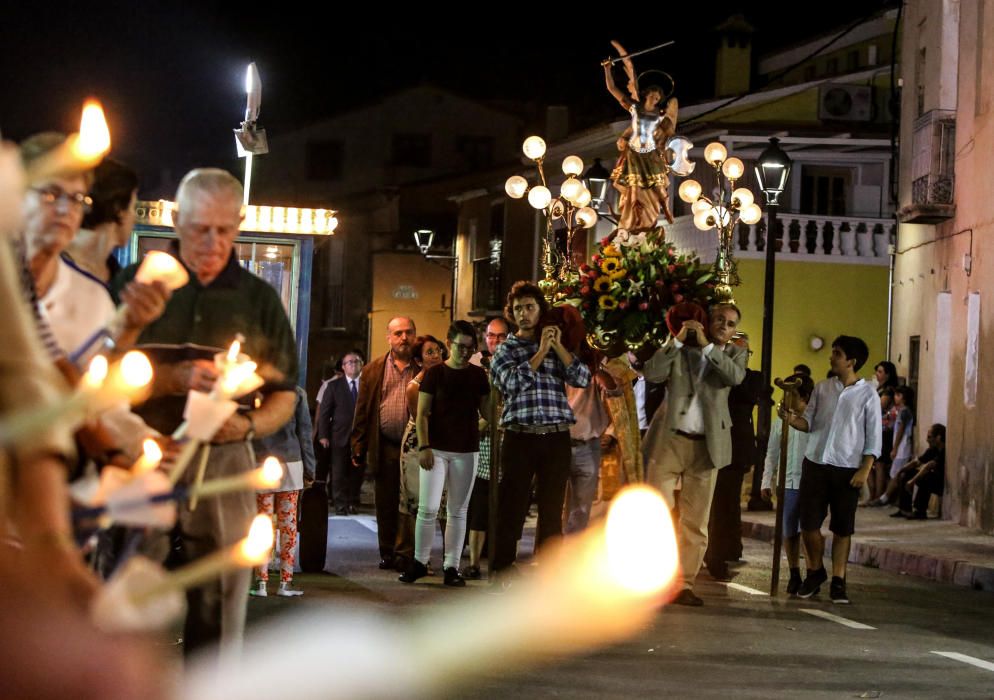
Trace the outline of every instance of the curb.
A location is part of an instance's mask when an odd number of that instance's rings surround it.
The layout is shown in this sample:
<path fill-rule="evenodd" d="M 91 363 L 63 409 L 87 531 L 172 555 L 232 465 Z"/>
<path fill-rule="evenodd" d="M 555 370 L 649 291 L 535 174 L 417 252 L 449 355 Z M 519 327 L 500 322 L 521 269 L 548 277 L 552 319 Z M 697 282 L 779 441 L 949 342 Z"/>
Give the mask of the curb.
<path fill-rule="evenodd" d="M 975 590 L 994 592 L 994 567 L 973 564 L 965 560 L 939 557 L 934 555 L 903 551 L 886 546 L 860 542 L 855 539 L 852 542 L 849 562 L 860 565 L 906 575 L 911 575 L 935 581 L 973 588 Z M 772 544 L 774 537 L 774 525 L 754 522 L 742 519 L 742 536 Z"/>

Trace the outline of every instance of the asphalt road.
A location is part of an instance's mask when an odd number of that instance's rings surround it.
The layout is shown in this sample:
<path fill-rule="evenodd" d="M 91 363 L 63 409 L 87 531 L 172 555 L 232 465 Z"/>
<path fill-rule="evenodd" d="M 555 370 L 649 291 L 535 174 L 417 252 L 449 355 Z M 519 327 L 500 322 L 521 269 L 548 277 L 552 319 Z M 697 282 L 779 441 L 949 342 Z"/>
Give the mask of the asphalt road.
<path fill-rule="evenodd" d="M 994 698 L 994 594 L 854 566 L 847 577 L 851 605 L 832 605 L 825 586 L 821 595 L 806 601 L 768 596 L 771 546 L 746 539 L 743 565 L 730 585 L 713 581 L 704 573 L 699 577 L 696 591 L 706 602 L 701 608 L 663 607 L 648 627 L 627 642 L 580 657 L 552 662 L 520 673 L 502 667 L 448 693 L 451 698 L 601 698 L 630 697 L 715 698 Z M 398 616 L 423 605 L 443 603 L 454 596 L 485 595 L 487 582 L 473 583 L 465 589 L 446 589 L 439 574 L 412 585 L 399 584 L 395 573 L 378 571 L 374 520 L 368 515 L 351 518 L 331 518 L 327 574 L 298 575 L 295 582 L 306 594 L 297 599 L 270 598 L 250 600 L 250 627 L 261 619 L 298 606 L 332 602 Z M 437 540 L 434 555 L 437 568 L 442 544 Z M 333 677 L 334 659 L 329 658 L 328 677 Z"/>

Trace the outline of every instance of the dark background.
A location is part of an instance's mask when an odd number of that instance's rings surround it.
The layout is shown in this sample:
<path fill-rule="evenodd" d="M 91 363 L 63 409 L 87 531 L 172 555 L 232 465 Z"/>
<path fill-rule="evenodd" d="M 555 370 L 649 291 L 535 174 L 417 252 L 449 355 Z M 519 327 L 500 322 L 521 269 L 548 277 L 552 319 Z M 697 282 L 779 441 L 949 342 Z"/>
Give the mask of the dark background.
<path fill-rule="evenodd" d="M 603 12 L 572 20 L 563 16 L 569 4 L 555 3 L 502 13 L 500 3 L 470 3 L 406 14 L 387 11 L 383 4 L 329 4 L 325 10 L 304 10 L 295 4 L 251 5 L 163 2 L 135 3 L 8 2 L 0 17 L 0 127 L 5 138 L 17 140 L 40 130 L 75 131 L 82 100 L 91 94 L 103 102 L 111 126 L 115 155 L 143 172 L 143 197 L 169 196 L 177 178 L 188 169 L 202 164 L 236 168 L 232 131 L 244 117 L 244 67 L 255 60 L 264 83 L 260 124 L 272 135 L 349 109 L 404 87 L 428 82 L 472 98 L 517 104 L 521 113 L 539 115 L 546 104 L 569 104 L 574 129 L 617 116 L 617 106 L 604 89 L 599 61 L 611 54 L 610 39 L 619 39 L 631 53 L 673 38 L 677 45 L 635 59 L 638 71 L 656 68 L 672 73 L 683 105 L 709 97 L 713 86 L 714 27 L 735 12 L 743 12 L 755 28 L 753 58 L 865 17 L 895 3 L 882 0 L 848 0 L 832 3 L 734 2 L 687 3 L 687 9 L 666 10 L 663 3 L 642 3 L 644 19 L 623 15 L 624 3 L 602 4 Z"/>

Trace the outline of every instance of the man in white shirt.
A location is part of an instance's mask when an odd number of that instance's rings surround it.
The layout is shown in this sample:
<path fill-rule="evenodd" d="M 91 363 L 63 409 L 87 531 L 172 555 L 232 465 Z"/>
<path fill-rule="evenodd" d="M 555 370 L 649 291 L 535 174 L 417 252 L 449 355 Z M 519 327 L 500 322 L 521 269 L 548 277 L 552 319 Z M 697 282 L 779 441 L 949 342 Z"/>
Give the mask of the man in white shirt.
<path fill-rule="evenodd" d="M 834 603 L 848 603 L 845 576 L 860 489 L 865 482 L 874 461 L 881 453 L 882 433 L 879 400 L 873 387 L 857 374 L 869 356 L 867 345 L 859 338 L 842 335 L 833 342 L 830 363 L 834 376 L 817 384 L 803 416 L 788 414 L 789 425 L 810 434 L 803 465 L 800 487 L 801 526 L 807 554 L 807 575 L 798 592 L 800 598 L 810 598 L 828 578 L 823 565 L 824 541 L 820 528 L 827 514 L 831 512 L 830 529 L 833 533 L 831 598 Z"/>

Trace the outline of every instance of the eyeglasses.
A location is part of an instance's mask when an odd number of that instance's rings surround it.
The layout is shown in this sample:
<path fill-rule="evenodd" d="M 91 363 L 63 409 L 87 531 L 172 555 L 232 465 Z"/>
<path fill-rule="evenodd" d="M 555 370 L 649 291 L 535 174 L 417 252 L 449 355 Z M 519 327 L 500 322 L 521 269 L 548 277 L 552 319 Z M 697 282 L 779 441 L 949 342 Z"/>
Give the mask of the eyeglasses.
<path fill-rule="evenodd" d="M 346 365 L 351 365 L 355 364 L 359 365 L 363 364 L 361 360 L 346 360 L 341 364 Z"/>
<path fill-rule="evenodd" d="M 486 339 L 495 339 L 503 341 L 507 339 L 508 335 L 507 333 L 496 333 L 486 332 Z"/>
<path fill-rule="evenodd" d="M 80 209 L 85 213 L 89 213 L 92 207 L 93 199 L 82 192 L 70 193 L 55 185 L 42 188 L 30 188 L 37 193 L 41 201 L 49 205 L 53 205 L 59 202 L 63 202 L 73 209 Z"/>

